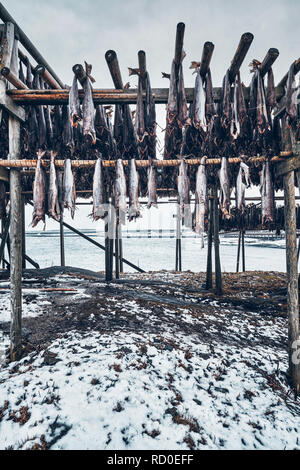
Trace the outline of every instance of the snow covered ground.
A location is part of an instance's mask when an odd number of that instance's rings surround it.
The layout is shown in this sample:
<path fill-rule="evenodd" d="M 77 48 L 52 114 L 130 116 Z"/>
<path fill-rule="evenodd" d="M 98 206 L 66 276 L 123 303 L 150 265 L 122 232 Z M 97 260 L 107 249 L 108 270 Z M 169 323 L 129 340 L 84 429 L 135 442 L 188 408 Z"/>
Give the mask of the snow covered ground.
<path fill-rule="evenodd" d="M 52 277 L 56 287 L 73 284 L 78 292 L 68 295 L 39 293 L 30 319 L 30 301 L 26 307 L 27 352 L 20 363 L 3 364 L 0 373 L 0 449 L 153 449 L 300 449 L 300 401 L 295 399 L 287 383 L 287 356 L 286 351 L 287 321 L 284 313 L 284 304 L 279 302 L 284 279 L 279 279 L 278 291 L 266 292 L 266 287 L 274 284 L 271 278 L 263 278 L 258 274 L 248 276 L 249 291 L 240 293 L 240 305 L 233 306 L 232 277 L 226 281 L 224 298 L 216 298 L 199 289 L 200 280 L 189 274 L 162 273 L 150 276 L 157 284 L 143 283 L 149 276 L 131 276 L 131 281 L 141 280 L 131 284 L 115 283 L 109 286 L 99 280 L 89 281 L 65 275 Z M 8 294 L 0 294 L 0 340 L 7 348 L 7 316 Z M 262 286 L 255 296 L 262 302 L 259 309 L 251 289 L 258 285 Z M 39 328 L 48 340 L 41 342 Z M 253 301 L 253 312 L 249 307 Z"/>

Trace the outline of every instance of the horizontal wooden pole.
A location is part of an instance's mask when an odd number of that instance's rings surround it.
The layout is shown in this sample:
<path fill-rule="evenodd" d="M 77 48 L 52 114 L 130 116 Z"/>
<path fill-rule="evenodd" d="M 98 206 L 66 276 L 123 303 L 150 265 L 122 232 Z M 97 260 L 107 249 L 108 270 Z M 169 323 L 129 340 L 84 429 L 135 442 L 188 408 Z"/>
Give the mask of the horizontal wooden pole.
<path fill-rule="evenodd" d="M 0 160 L 0 167 L 13 168 L 35 168 L 37 164 L 37 160 L 27 160 L 25 159 L 16 161 L 12 160 Z M 231 164 L 236 164 L 244 161 L 250 163 L 258 163 L 266 160 L 266 156 L 258 156 L 254 157 L 244 158 L 236 157 L 228 158 L 228 162 Z M 180 159 L 174 159 L 172 160 L 153 160 L 152 163 L 155 167 L 175 167 L 180 165 Z M 95 166 L 97 160 L 72 160 L 71 164 L 73 168 L 86 168 Z M 293 152 L 281 152 L 280 156 L 275 156 L 271 158 L 271 162 L 280 162 L 293 155 Z M 217 165 L 221 164 L 221 158 L 209 158 L 205 161 L 207 165 Z M 136 166 L 139 167 L 146 168 L 150 166 L 150 162 L 147 160 L 136 160 Z M 199 165 L 201 162 L 201 158 L 185 159 L 187 165 Z M 115 167 L 115 160 L 102 160 L 102 166 L 108 168 Z M 55 160 L 55 166 L 60 167 L 64 167 L 65 160 Z M 50 161 L 48 160 L 42 160 L 42 165 L 48 168 Z M 122 160 L 123 166 L 128 166 L 129 162 L 128 160 Z"/>
<path fill-rule="evenodd" d="M 69 97 L 69 89 L 62 89 L 60 90 L 8 90 L 7 93 L 17 105 L 32 105 L 34 104 L 39 105 L 43 104 L 48 105 L 54 105 L 67 104 Z M 119 104 L 123 103 L 132 104 L 136 104 L 137 100 L 137 89 L 128 89 L 124 90 L 118 89 L 93 89 L 93 99 L 95 104 Z M 153 88 L 152 91 L 154 98 L 156 104 L 165 104 L 168 102 L 169 88 Z M 213 97 L 215 102 L 220 102 L 222 97 L 222 90 L 219 86 L 213 89 Z M 191 103 L 194 97 L 194 88 L 186 88 L 186 97 L 188 102 Z M 284 88 L 280 87 L 276 87 L 276 99 L 279 100 L 284 96 Z M 249 100 L 250 94 L 250 89 L 245 86 L 244 91 L 245 100 Z M 79 90 L 79 97 L 82 102 L 84 95 L 83 90 Z"/>

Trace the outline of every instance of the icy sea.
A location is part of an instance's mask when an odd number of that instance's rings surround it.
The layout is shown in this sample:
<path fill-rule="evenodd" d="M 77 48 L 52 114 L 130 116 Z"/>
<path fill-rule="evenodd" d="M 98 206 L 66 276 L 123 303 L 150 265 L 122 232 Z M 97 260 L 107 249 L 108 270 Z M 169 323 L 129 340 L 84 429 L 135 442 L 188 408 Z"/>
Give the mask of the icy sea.
<path fill-rule="evenodd" d="M 176 229 L 176 220 L 173 216 L 176 212 L 175 204 L 166 204 L 150 210 L 143 208 L 142 213 L 142 218 L 135 222 L 128 222 L 122 227 L 123 237 L 123 257 L 147 271 L 168 270 L 175 269 Z M 277 238 L 274 233 L 265 232 L 257 237 L 255 233 L 246 234 L 245 242 L 246 270 L 286 271 L 284 232 Z M 30 226 L 32 210 L 28 205 L 26 211 L 26 253 L 43 267 L 60 265 L 59 224 L 47 218 L 45 231 L 42 222 L 34 230 Z M 96 271 L 104 271 L 104 251 L 65 228 L 65 247 L 66 265 L 84 268 Z M 199 237 L 189 230 L 184 228 L 182 242 L 182 269 L 197 272 L 206 270 L 207 242 L 205 238 L 205 246 L 202 250 Z M 66 212 L 64 221 L 78 229 L 102 245 L 104 245 L 104 224 L 102 220 L 94 224 L 89 216 L 92 207 L 87 205 L 78 207 L 73 221 Z M 222 270 L 226 272 L 235 272 L 236 266 L 238 236 L 233 234 L 221 234 L 220 241 L 220 251 Z M 124 264 L 124 272 L 133 270 Z"/>

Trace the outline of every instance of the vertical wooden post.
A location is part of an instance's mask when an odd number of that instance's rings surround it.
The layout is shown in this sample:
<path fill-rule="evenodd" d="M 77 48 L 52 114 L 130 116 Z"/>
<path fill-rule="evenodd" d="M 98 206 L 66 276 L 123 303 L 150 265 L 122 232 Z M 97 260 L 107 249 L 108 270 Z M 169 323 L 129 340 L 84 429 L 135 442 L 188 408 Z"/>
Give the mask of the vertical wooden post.
<path fill-rule="evenodd" d="M 10 244 L 11 248 L 11 268 L 10 272 L 11 294 L 11 323 L 10 346 L 10 356 L 12 361 L 20 360 L 22 353 L 22 219 L 20 216 L 22 210 L 21 187 L 21 175 L 19 170 L 15 169 L 10 169 L 10 192 L 11 214 Z M 9 156 L 11 160 L 20 159 L 20 123 L 16 118 L 9 116 Z"/>
<path fill-rule="evenodd" d="M 283 176 L 284 187 L 285 215 L 286 249 L 287 275 L 287 294 L 289 333 L 288 337 L 289 355 L 289 371 L 294 387 L 298 394 L 300 394 L 300 364 L 296 364 L 293 358 L 295 351 L 295 346 L 299 340 L 299 309 L 298 286 L 297 248 L 296 237 L 295 197 L 294 190 L 294 171 L 292 171 Z"/>
<path fill-rule="evenodd" d="M 212 288 L 212 254 L 213 232 L 213 205 L 212 192 L 210 188 L 209 193 L 209 198 L 208 231 L 208 239 L 207 258 L 206 279 L 206 290 L 208 290 Z"/>
<path fill-rule="evenodd" d="M 299 304 L 298 281 L 297 244 L 296 221 L 295 196 L 294 179 L 294 171 L 289 171 L 283 175 L 284 199 L 285 228 L 286 240 L 286 253 L 287 275 L 287 298 L 288 320 L 288 339 L 289 361 L 289 372 L 293 386 L 297 394 L 300 395 L 300 365 L 299 358 L 295 352 L 299 350 L 300 343 L 299 326 Z M 283 135 L 284 149 L 289 151 L 292 147 L 292 136 L 284 122 L 283 125 Z M 293 141 L 293 151 L 300 159 L 300 146 Z"/>
<path fill-rule="evenodd" d="M 214 196 L 213 200 L 214 212 L 213 210 L 214 218 L 214 224 L 213 222 L 214 230 L 214 241 L 215 261 L 215 277 L 216 291 L 218 295 L 222 295 L 222 283 L 221 266 L 220 262 L 219 243 L 219 214 L 218 203 L 217 192 L 217 188 L 215 185 L 213 192 L 213 196 Z"/>
<path fill-rule="evenodd" d="M 120 214 L 116 213 L 115 233 L 115 275 L 116 279 L 119 279 L 120 277 L 120 272 L 119 253 L 119 225 L 120 227 L 119 220 L 119 215 Z"/>
<path fill-rule="evenodd" d="M 26 253 L 26 232 L 25 209 L 25 199 L 23 195 L 21 204 L 22 208 L 22 269 L 26 269 L 26 257 L 25 259 Z"/>
<path fill-rule="evenodd" d="M 180 209 L 179 200 L 177 203 L 176 228 L 176 265 L 175 270 L 181 272 L 182 270 L 182 256 L 181 235 L 181 220 Z"/>
<path fill-rule="evenodd" d="M 119 223 L 119 257 L 120 273 L 122 273 L 124 272 L 123 263 L 123 249 L 122 232 L 122 227 Z"/>
<path fill-rule="evenodd" d="M 64 235 L 64 227 L 63 222 L 64 220 L 63 211 L 61 211 L 60 218 L 60 256 L 61 266 L 64 267 L 65 267 L 65 252 Z"/>
<path fill-rule="evenodd" d="M 245 266 L 245 232 L 243 228 L 242 230 L 242 235 L 241 233 L 242 237 L 242 270 L 244 273 L 246 269 Z"/>
<path fill-rule="evenodd" d="M 241 240 L 241 229 L 239 232 L 238 244 L 237 257 L 236 269 L 236 273 L 240 272 L 239 271 L 240 257 Z"/>

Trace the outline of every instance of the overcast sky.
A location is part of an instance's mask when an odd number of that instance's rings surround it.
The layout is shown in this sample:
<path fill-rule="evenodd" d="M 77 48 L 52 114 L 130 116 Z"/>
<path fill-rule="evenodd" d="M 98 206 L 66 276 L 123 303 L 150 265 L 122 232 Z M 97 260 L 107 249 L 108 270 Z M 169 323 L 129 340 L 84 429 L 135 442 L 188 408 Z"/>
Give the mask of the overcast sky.
<path fill-rule="evenodd" d="M 141 49 L 145 50 L 153 87 L 167 86 L 166 80 L 161 79 L 161 71 L 169 72 L 171 61 L 174 55 L 176 24 L 182 20 L 186 25 L 184 47 L 187 54 L 184 64 L 186 86 L 192 86 L 194 79 L 188 65 L 193 60 L 200 60 L 204 42 L 209 40 L 216 44 L 211 66 L 214 85 L 219 86 L 237 47 L 241 34 L 248 31 L 253 33 L 255 37 L 242 69 L 242 78 L 247 86 L 250 80 L 248 63 L 255 58 L 262 60 L 269 47 L 279 48 L 280 54 L 274 67 L 276 83 L 286 73 L 292 61 L 300 56 L 299 26 L 300 10 L 300 0 L 211 0 L 128 0 L 124 1 L 118 0 L 6 0 L 2 2 L 56 72 L 63 82 L 71 84 L 73 64 L 86 60 L 92 64 L 97 88 L 111 87 L 112 83 L 104 57 L 106 50 L 114 49 L 118 55 L 124 82 L 128 81 L 128 66 L 137 66 L 137 52 Z M 136 76 L 131 79 L 131 85 L 136 86 Z"/>

